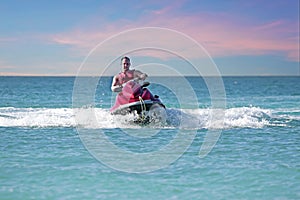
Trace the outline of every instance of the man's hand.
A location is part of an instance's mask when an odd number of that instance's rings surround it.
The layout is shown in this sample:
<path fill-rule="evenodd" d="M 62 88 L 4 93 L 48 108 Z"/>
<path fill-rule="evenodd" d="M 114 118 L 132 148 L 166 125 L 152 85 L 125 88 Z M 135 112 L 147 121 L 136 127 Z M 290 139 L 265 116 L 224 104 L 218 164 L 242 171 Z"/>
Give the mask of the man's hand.
<path fill-rule="evenodd" d="M 147 74 L 143 73 L 140 75 L 139 74 L 139 79 L 144 80 L 147 78 Z"/>
<path fill-rule="evenodd" d="M 115 85 L 117 86 L 112 86 L 111 89 L 113 92 L 121 92 L 123 87 L 121 86 L 123 85 Z"/>

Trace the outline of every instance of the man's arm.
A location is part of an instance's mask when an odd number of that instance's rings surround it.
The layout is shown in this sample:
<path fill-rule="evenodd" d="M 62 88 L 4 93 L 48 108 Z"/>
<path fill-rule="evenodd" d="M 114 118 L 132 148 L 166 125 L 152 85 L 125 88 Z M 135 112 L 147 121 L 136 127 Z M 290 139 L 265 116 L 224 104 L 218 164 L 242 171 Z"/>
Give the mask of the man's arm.
<path fill-rule="evenodd" d="M 117 85 L 118 81 L 117 76 L 114 76 L 112 83 L 111 90 L 114 92 L 121 92 L 122 90 L 122 85 Z"/>
<path fill-rule="evenodd" d="M 144 80 L 149 76 L 145 73 L 140 72 L 142 71 L 136 70 L 135 69 L 134 74 L 135 79 L 136 77 L 142 80 Z"/>

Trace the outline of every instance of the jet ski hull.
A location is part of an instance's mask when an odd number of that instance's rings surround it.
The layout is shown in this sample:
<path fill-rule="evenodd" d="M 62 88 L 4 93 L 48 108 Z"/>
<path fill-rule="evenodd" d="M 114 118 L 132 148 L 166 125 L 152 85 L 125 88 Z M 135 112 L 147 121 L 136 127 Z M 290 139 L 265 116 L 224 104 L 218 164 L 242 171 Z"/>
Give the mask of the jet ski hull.
<path fill-rule="evenodd" d="M 165 106 L 160 102 L 158 101 L 146 100 L 144 101 L 139 101 L 126 104 L 122 105 L 115 109 L 111 111 L 112 114 L 117 115 L 124 115 L 135 112 L 138 114 L 140 114 L 144 111 L 148 111 L 152 108 L 156 107 L 157 106 L 161 106 L 159 107 L 165 108 Z"/>
<path fill-rule="evenodd" d="M 122 90 L 116 97 L 115 105 L 110 109 L 112 115 L 126 115 L 132 113 L 136 116 L 136 120 L 133 122 L 141 124 L 145 124 L 149 123 L 153 121 L 160 121 L 160 120 L 164 121 L 166 117 L 165 107 L 163 103 L 162 103 L 157 95 L 153 95 L 145 86 L 146 85 L 141 86 L 141 85 L 132 81 L 127 83 Z"/>

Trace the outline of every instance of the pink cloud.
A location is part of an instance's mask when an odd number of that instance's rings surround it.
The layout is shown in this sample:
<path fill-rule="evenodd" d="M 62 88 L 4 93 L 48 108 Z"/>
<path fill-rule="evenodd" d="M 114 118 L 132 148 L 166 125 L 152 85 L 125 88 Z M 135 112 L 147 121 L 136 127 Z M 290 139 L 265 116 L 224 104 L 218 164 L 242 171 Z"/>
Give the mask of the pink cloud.
<path fill-rule="evenodd" d="M 133 28 L 151 26 L 167 28 L 173 29 L 183 33 L 189 36 L 204 46 L 213 57 L 221 56 L 244 55 L 253 55 L 276 54 L 285 55 L 288 60 L 299 62 L 299 24 L 281 20 L 271 21 L 268 23 L 256 24 L 254 25 L 244 24 L 236 20 L 235 17 L 225 13 L 216 14 L 206 13 L 191 15 L 181 15 L 177 16 L 173 11 L 180 7 L 183 2 L 179 1 L 176 4 L 157 10 L 147 12 L 148 15 L 141 16 L 137 21 L 128 21 L 120 20 L 113 23 L 109 22 L 100 29 L 91 31 L 78 29 L 52 36 L 51 41 L 63 45 L 69 45 L 81 49 L 90 49 L 100 42 L 122 31 Z M 180 46 L 180 43 L 174 41 L 174 45 Z M 191 48 L 190 55 L 195 55 Z M 137 36 L 136 40 L 140 40 Z M 159 39 L 163 41 L 164 38 Z"/>

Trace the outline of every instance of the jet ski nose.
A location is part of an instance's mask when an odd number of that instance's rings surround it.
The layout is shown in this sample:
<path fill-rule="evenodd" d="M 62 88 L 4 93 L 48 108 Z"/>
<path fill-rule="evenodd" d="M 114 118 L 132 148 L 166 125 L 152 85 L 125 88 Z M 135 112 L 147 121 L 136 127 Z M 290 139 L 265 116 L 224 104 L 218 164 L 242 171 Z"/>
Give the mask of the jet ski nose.
<path fill-rule="evenodd" d="M 142 91 L 142 90 L 141 86 L 137 83 L 133 82 L 135 81 L 131 81 L 129 82 L 124 86 L 123 91 L 122 89 L 124 95 L 128 97 L 132 97 L 130 96 L 133 95 L 135 97 L 140 95 Z"/>

